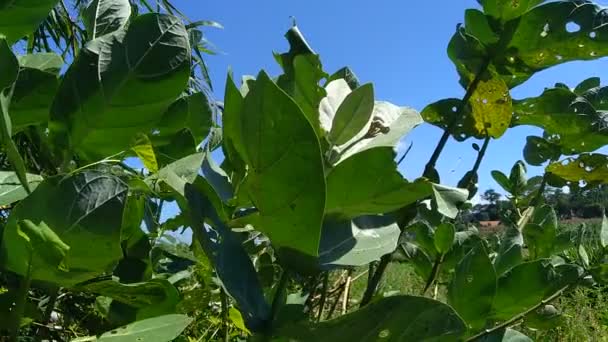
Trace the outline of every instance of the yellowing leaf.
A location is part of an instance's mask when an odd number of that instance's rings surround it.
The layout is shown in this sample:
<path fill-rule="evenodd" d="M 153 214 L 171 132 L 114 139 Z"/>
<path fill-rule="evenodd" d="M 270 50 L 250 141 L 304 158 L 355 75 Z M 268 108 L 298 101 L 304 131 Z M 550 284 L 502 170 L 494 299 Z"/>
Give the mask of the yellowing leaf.
<path fill-rule="evenodd" d="M 144 165 L 150 172 L 154 173 L 158 172 L 158 163 L 153 149 L 152 144 L 148 137 L 144 134 L 138 134 L 135 139 L 135 141 L 131 148 L 132 151 L 140 158 Z"/>
<path fill-rule="evenodd" d="M 251 333 L 246 327 L 242 316 L 240 312 L 236 309 L 232 307 L 230 308 L 229 309 L 228 316 L 231 321 L 235 326 L 237 328 L 248 335 L 251 335 Z"/>
<path fill-rule="evenodd" d="M 471 115 L 474 122 L 474 128 L 478 134 L 488 135 L 494 138 L 498 138 L 503 135 L 511 122 L 512 112 L 512 102 L 507 85 L 500 79 L 494 78 L 489 80 L 479 82 L 475 91 L 470 99 L 470 103 L 472 111 Z"/>

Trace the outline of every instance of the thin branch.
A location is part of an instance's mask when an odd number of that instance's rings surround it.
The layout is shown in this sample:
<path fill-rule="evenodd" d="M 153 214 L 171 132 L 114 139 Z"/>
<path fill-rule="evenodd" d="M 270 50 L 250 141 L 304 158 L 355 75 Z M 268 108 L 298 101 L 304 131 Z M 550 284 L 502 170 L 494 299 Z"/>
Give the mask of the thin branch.
<path fill-rule="evenodd" d="M 391 254 L 387 254 L 382 257 L 378 266 L 369 281 L 365 292 L 360 304 L 360 307 L 367 305 L 371 300 L 376 292 L 381 279 L 389 263 L 391 258 Z"/>

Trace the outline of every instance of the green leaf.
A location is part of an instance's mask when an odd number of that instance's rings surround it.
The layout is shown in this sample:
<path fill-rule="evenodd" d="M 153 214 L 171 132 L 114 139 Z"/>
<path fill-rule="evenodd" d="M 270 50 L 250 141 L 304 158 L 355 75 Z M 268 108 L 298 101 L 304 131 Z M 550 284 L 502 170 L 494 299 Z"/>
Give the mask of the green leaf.
<path fill-rule="evenodd" d="M 530 10 L 530 9 L 547 0 L 523 0 L 519 1 L 501 0 L 481 0 L 480 2 L 482 5 L 485 13 L 498 19 L 500 19 L 505 22 L 518 17 Z"/>
<path fill-rule="evenodd" d="M 361 266 L 366 265 L 373 261 L 379 260 L 384 255 L 393 252 L 397 246 L 400 234 L 400 230 L 394 219 L 389 216 L 362 216 L 356 218 L 351 221 L 333 221 L 325 222 L 322 233 L 319 254 L 319 261 L 322 268 L 331 268 L 337 266 Z"/>
<path fill-rule="evenodd" d="M 26 241 L 29 249 L 29 254 L 25 262 L 35 264 L 39 267 L 47 267 L 50 269 L 57 269 L 63 271 L 67 271 L 66 263 L 66 256 L 70 248 L 42 221 L 39 226 L 28 220 L 18 221 L 17 234 Z"/>
<path fill-rule="evenodd" d="M 353 155 L 340 163 L 330 171 L 326 178 L 327 186 L 327 197 L 325 209 L 325 214 L 339 216 L 345 218 L 354 218 L 362 215 L 388 213 L 432 195 L 431 183 L 421 180 L 411 183 L 404 179 L 397 169 L 393 149 L 388 147 L 378 147 L 372 149 L 368 149 Z M 353 186 L 356 182 L 357 186 Z"/>
<path fill-rule="evenodd" d="M 252 334 L 251 333 L 246 327 L 242 316 L 240 312 L 236 309 L 232 307 L 229 308 L 228 316 L 233 325 L 238 329 L 248 335 Z"/>
<path fill-rule="evenodd" d="M 13 129 L 12 133 L 13 135 L 31 125 L 46 125 L 49 119 L 49 111 L 57 89 L 59 85 L 59 71 L 63 65 L 63 61 L 61 57 L 53 53 L 38 53 L 19 56 L 20 71 L 15 85 L 13 94 L 10 105 L 10 113 Z"/>
<path fill-rule="evenodd" d="M 469 252 L 458 264 L 450 285 L 448 287 L 448 292 L 447 296 L 448 302 L 465 321 L 470 328 L 474 331 L 479 330 L 485 326 L 485 323 L 492 309 L 492 305 L 497 289 L 497 277 L 490 259 L 482 243 L 480 243 Z"/>
<path fill-rule="evenodd" d="M 482 43 L 487 44 L 492 44 L 497 42 L 499 38 L 496 34 L 492 29 L 486 17 L 483 12 L 475 9 L 467 9 L 465 12 L 465 28 L 468 33 L 473 36 L 478 38 Z"/>
<path fill-rule="evenodd" d="M 344 79 L 349 86 L 351 90 L 353 90 L 360 87 L 360 83 L 357 77 L 352 70 L 348 67 L 343 67 L 328 77 L 326 85 L 335 80 L 340 79 Z"/>
<path fill-rule="evenodd" d="M 495 170 L 491 172 L 491 174 L 494 180 L 506 191 L 510 193 L 511 193 L 512 189 L 512 186 L 510 181 L 505 174 L 500 171 L 496 170 Z"/>
<path fill-rule="evenodd" d="M 250 258 L 239 239 L 225 224 L 218 213 L 221 209 L 221 200 L 211 186 L 200 176 L 193 184 L 186 184 L 184 190 L 190 214 L 193 231 L 193 239 L 199 243 L 207 257 L 211 262 L 223 287 L 229 295 L 234 298 L 240 311 L 243 315 L 249 329 L 257 332 L 264 328 L 270 318 L 270 308 L 266 302 L 256 273 Z M 209 222 L 214 229 L 206 229 L 205 221 Z"/>
<path fill-rule="evenodd" d="M 605 211 L 602 216 L 602 221 L 600 231 L 600 245 L 605 249 L 608 245 L 608 219 L 606 216 Z"/>
<path fill-rule="evenodd" d="M 557 237 L 558 221 L 557 216 L 552 207 L 545 205 L 534 210 L 534 214 L 531 222 L 527 224 L 523 230 L 523 237 L 530 254 L 532 260 L 540 258 L 549 258 L 554 252 L 562 252 L 557 250 Z"/>
<path fill-rule="evenodd" d="M 204 93 L 196 93 L 181 97 L 171 104 L 164 114 L 151 138 L 155 146 L 161 146 L 170 145 L 178 135 L 186 133 L 192 137 L 192 143 L 185 147 L 193 150 L 209 135 L 212 124 L 212 115 L 213 111 L 207 97 Z"/>
<path fill-rule="evenodd" d="M 478 137 L 483 136 L 489 136 L 495 139 L 501 137 L 508 128 L 510 124 L 513 110 L 512 106 L 512 102 L 507 85 L 501 79 L 493 78 L 486 81 L 484 80 L 480 81 L 474 91 L 469 102 L 471 107 L 471 114 L 474 125 L 474 135 Z"/>
<path fill-rule="evenodd" d="M 535 329 L 551 329 L 556 327 L 560 325 L 564 322 L 564 318 L 558 310 L 552 305 L 546 305 L 538 309 L 525 316 L 524 320 L 525 326 Z"/>
<path fill-rule="evenodd" d="M 20 39 L 34 32 L 47 16 L 51 10 L 58 2 L 57 0 L 43 0 L 37 1 L 25 0 L 5 1 L 0 6 L 0 35 L 6 36 L 8 43 L 11 45 Z"/>
<path fill-rule="evenodd" d="M 340 145 L 344 144 L 350 140 L 365 127 L 372 115 L 374 107 L 374 94 L 373 85 L 369 83 L 356 89 L 346 96 L 339 106 L 333 119 L 332 126 L 328 136 L 329 141 L 336 145 Z"/>
<path fill-rule="evenodd" d="M 523 151 L 525 160 L 529 165 L 539 166 L 543 163 L 549 160 L 555 160 L 559 158 L 561 154 L 561 151 L 559 145 L 554 144 L 547 140 L 543 138 L 534 136 L 528 136 L 526 139 L 526 144 Z"/>
<path fill-rule="evenodd" d="M 522 194 L 526 187 L 527 183 L 527 179 L 526 174 L 527 170 L 525 164 L 521 161 L 517 161 L 512 168 L 510 173 L 509 180 L 511 187 L 511 192 L 514 196 L 518 196 Z"/>
<path fill-rule="evenodd" d="M 234 197 L 232 185 L 228 176 L 215 162 L 212 158 L 210 153 L 208 152 L 203 161 L 202 168 L 201 168 L 203 176 L 214 189 L 222 201 L 226 202 Z"/>
<path fill-rule="evenodd" d="M 5 206 L 24 199 L 28 194 L 15 173 L 10 171 L 0 171 L 0 206 Z M 29 186 L 32 191 L 44 180 L 42 176 L 31 174 L 26 174 Z"/>
<path fill-rule="evenodd" d="M 134 18 L 127 29 L 122 29 L 89 42 L 82 50 L 65 74 L 51 108 L 51 134 L 58 149 L 70 147 L 86 160 L 96 160 L 125 150 L 136 133 L 148 133 L 160 120 L 168 107 L 182 92 L 187 85 L 190 69 L 190 49 L 187 32 L 181 20 L 169 15 L 150 13 Z"/>
<path fill-rule="evenodd" d="M 434 202 L 437 207 L 437 211 L 443 215 L 450 218 L 455 218 L 458 214 L 459 208 L 468 198 L 468 191 L 464 189 L 455 188 L 437 184 L 432 184 L 432 191 Z"/>
<path fill-rule="evenodd" d="M 448 252 L 452 246 L 454 242 L 455 234 L 455 228 L 453 224 L 449 223 L 442 223 L 436 228 L 434 236 L 434 245 L 439 254 L 444 254 Z"/>
<path fill-rule="evenodd" d="M 373 302 L 361 309 L 338 318 L 315 324 L 305 324 L 286 326 L 275 333 L 276 336 L 286 340 L 303 342 L 312 341 L 359 341 L 363 342 L 384 340 L 397 341 L 455 341 L 462 337 L 466 329 L 465 324 L 450 307 L 440 302 L 428 298 L 408 296 L 392 296 Z"/>
<path fill-rule="evenodd" d="M 131 149 L 139 158 L 142 162 L 145 167 L 152 173 L 158 172 L 158 165 L 152 144 L 150 140 L 147 135 L 141 133 L 136 135 L 134 143 L 131 145 Z"/>
<path fill-rule="evenodd" d="M 498 286 L 493 306 L 493 318 L 499 320 L 506 320 L 531 308 L 546 298 L 553 294 L 555 286 L 555 274 L 553 268 L 545 258 L 540 260 L 523 263 L 514 267 L 507 273 L 498 279 Z"/>
<path fill-rule="evenodd" d="M 180 299 L 179 291 L 168 281 L 164 279 L 153 279 L 147 282 L 124 284 L 114 280 L 106 280 L 90 282 L 77 286 L 75 290 L 91 293 L 111 298 L 114 300 L 134 308 L 137 310 L 137 319 L 143 319 L 147 318 L 175 312 L 176 307 Z"/>
<path fill-rule="evenodd" d="M 34 69 L 57 75 L 58 75 L 60 71 L 64 64 L 63 58 L 59 55 L 55 53 L 45 53 L 41 52 L 39 53 L 35 53 L 18 56 L 19 65 L 22 68 Z"/>
<path fill-rule="evenodd" d="M 89 40 L 93 40 L 104 35 L 111 33 L 120 29 L 126 25 L 131 15 L 131 6 L 129 0 L 93 0 L 84 10 L 82 14 L 84 25 L 87 31 Z"/>
<path fill-rule="evenodd" d="M 434 259 L 437 257 L 437 250 L 435 246 L 435 232 L 427 222 L 423 221 L 419 221 L 407 227 L 405 231 L 413 235 L 411 242 L 419 247 L 427 254 Z"/>
<path fill-rule="evenodd" d="M 243 158 L 250 167 L 245 186 L 247 194 L 259 212 L 252 216 L 260 220 L 255 228 L 268 235 L 271 241 L 279 250 L 283 248 L 306 255 L 317 257 L 325 202 L 325 185 L 323 164 L 319 142 L 311 125 L 295 102 L 272 82 L 266 73 L 262 72 L 257 77 L 255 88 L 250 91 L 244 100 L 241 120 L 244 151 Z"/>
<path fill-rule="evenodd" d="M 130 324 L 104 333 L 98 337 L 83 337 L 71 341 L 73 342 L 83 342 L 87 341 L 108 342 L 129 342 L 133 341 L 152 342 L 168 342 L 173 340 L 178 337 L 185 328 L 194 320 L 185 315 L 177 314 L 171 314 L 142 320 Z"/>
<path fill-rule="evenodd" d="M 599 77 L 592 77 L 583 81 L 579 84 L 577 85 L 573 91 L 575 94 L 579 95 L 583 95 L 590 90 L 594 88 L 599 88 L 601 84 L 601 81 Z"/>
<path fill-rule="evenodd" d="M 575 158 L 570 158 L 551 164 L 547 167 L 546 171 L 551 173 L 568 181 L 575 182 L 584 182 L 591 185 L 598 184 L 604 184 L 608 182 L 608 156 L 601 154 L 582 154 Z"/>
<path fill-rule="evenodd" d="M 165 183 L 184 197 L 184 187 L 186 183 L 193 183 L 197 177 L 206 154 L 204 151 L 199 153 L 196 153 L 176 161 L 162 168 L 157 175 L 152 175 L 146 181 L 155 183 L 160 182 Z"/>
<path fill-rule="evenodd" d="M 19 65 L 16 57 L 11 50 L 5 38 L 0 35 L 0 136 L 6 155 L 25 190 L 30 193 L 27 177 L 25 165 L 12 138 L 12 127 L 9 112 L 9 106 L 12 96 L 15 82 L 19 72 Z M 3 17 L 0 14 L 0 19 Z"/>
<path fill-rule="evenodd" d="M 296 25 L 288 30 L 285 36 L 289 42 L 290 46 L 290 50 L 286 53 L 275 56 L 285 73 L 277 79 L 277 85 L 288 94 L 289 94 L 298 105 L 316 132 L 317 136 L 321 137 L 322 135 L 319 124 L 319 104 L 325 95 L 325 91 L 319 84 L 321 79 L 326 78 L 326 73 L 323 71 L 320 59 L 308 44 Z"/>
<path fill-rule="evenodd" d="M 533 340 L 516 330 L 509 328 L 505 329 L 499 329 L 494 332 L 479 339 L 478 341 L 483 342 L 533 342 Z"/>
<path fill-rule="evenodd" d="M 518 228 L 509 226 L 505 231 L 498 250 L 496 258 L 494 261 L 494 265 L 497 275 L 501 275 L 522 262 L 523 258 L 522 252 L 524 240 L 522 233 Z"/>
<path fill-rule="evenodd" d="M 608 136 L 604 133 L 605 121 L 605 111 L 608 107 L 604 105 L 608 99 L 608 88 L 594 88 L 579 96 L 568 88 L 558 86 L 546 90 L 539 96 L 513 102 L 515 114 L 511 126 L 530 125 L 544 129 L 544 135 L 549 142 L 559 148 L 562 154 L 569 155 L 593 151 L 608 144 Z"/>
<path fill-rule="evenodd" d="M 70 287 L 75 284 L 89 279 L 111 270 L 122 256 L 120 243 L 121 239 L 122 216 L 128 187 L 119 179 L 114 176 L 94 171 L 87 171 L 63 179 L 59 177 L 49 178 L 40 184 L 33 193 L 18 203 L 13 209 L 4 230 L 1 249 L 5 257 L 4 263 L 7 269 L 23 276 L 27 273 L 29 249 L 27 241 L 19 233 L 20 221 L 29 220 L 37 227 L 47 227 L 70 248 L 66 256 L 65 267 L 61 270 L 54 267 L 48 267 L 46 260 L 36 258 L 32 260 L 31 275 L 33 280 L 47 281 L 65 287 Z M 95 252 L 91 254 L 91 241 L 95 241 Z"/>

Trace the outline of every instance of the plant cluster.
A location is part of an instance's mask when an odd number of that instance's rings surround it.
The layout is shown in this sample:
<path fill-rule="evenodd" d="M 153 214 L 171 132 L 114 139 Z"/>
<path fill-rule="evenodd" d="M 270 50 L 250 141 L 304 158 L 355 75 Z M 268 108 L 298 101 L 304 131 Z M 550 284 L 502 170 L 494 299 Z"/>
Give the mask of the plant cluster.
<path fill-rule="evenodd" d="M 199 26 L 210 22 L 190 22 L 165 1 L 155 7 L 126 0 L 95 0 L 81 8 L 82 26 L 58 24 L 56 1 L 15 0 L 0 7 L 0 126 L 3 162 L 9 167 L 0 173 L 0 203 L 7 212 L 1 228 L 2 275 L 7 288 L 0 296 L 4 326 L 14 341 L 22 333 L 66 339 L 81 334 L 54 325 L 60 304 L 63 314 L 94 307 L 96 317 L 78 340 L 170 341 L 186 330 L 210 340 L 248 337 L 255 340 L 326 341 L 437 341 L 530 340 L 515 327 L 542 329 L 559 323 L 560 313 L 550 302 L 577 287 L 608 282 L 608 264 L 604 261 L 608 239 L 608 221 L 605 216 L 599 230 L 559 230 L 556 212 L 544 199 L 546 187 L 592 189 L 608 182 L 608 156 L 593 152 L 608 144 L 608 89 L 596 78 L 585 80 L 573 89 L 560 83 L 533 98 L 513 99 L 509 91 L 540 71 L 568 61 L 596 59 L 608 55 L 608 18 L 604 9 L 588 0 L 522 1 L 480 0 L 481 10 L 470 9 L 447 47 L 467 94 L 461 99 L 441 99 L 420 112 L 375 99 L 373 84 L 361 84 L 349 67 L 326 73 L 320 59 L 295 25 L 285 34 L 291 49 L 275 56 L 283 72 L 243 77 L 239 85 L 228 75 L 223 104 L 210 100 L 202 52 L 207 52 Z M 475 228 L 459 222 L 458 216 L 477 191 L 478 171 L 490 143 L 514 126 L 531 125 L 544 129 L 544 136 L 528 136 L 523 160 L 516 163 L 508 176 L 497 170 L 492 175 L 508 194 L 512 209 L 503 217 L 504 235 L 497 239 L 482 239 Z M 401 138 L 423 121 L 441 127 L 444 132 L 421 177 L 410 182 L 399 173 L 395 149 Z M 442 186 L 435 166 L 450 136 L 457 140 L 483 139 L 483 146 L 473 145 L 478 158 L 456 187 Z M 410 262 L 425 284 L 419 296 L 381 295 L 377 290 L 388 265 L 393 262 Z M 356 310 L 350 306 L 350 286 L 359 268 L 367 266 L 367 286 Z M 182 227 L 192 229 L 192 244 L 188 247 L 166 234 Z M 175 202 L 180 210 L 175 218 L 160 222 L 164 203 Z M 526 164 L 547 166 L 543 177 L 527 179 Z M 139 171 L 124 162 L 134 156 L 145 166 Z M 213 151 L 220 150 L 225 159 L 219 164 L 211 157 Z M 27 43 L 26 54 L 15 54 L 21 43 Z M 45 39 L 60 34 L 54 46 Z M 438 290 L 445 291 L 445 301 L 438 300 Z M 192 316 L 205 323 L 191 325 Z M 76 317 L 63 317 L 64 326 Z"/>

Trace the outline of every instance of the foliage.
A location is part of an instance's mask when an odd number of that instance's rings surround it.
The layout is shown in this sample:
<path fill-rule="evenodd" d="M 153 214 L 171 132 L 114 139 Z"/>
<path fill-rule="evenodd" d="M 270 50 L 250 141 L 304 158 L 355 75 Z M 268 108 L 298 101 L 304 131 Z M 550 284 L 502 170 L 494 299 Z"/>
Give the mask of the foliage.
<path fill-rule="evenodd" d="M 26 334 L 62 339 L 169 341 L 185 331 L 202 339 L 308 340 L 424 340 L 447 341 L 527 340 L 528 328 L 551 329 L 562 317 L 551 303 L 585 285 L 598 286 L 607 282 L 608 220 L 598 229 L 561 230 L 547 189 L 568 186 L 572 194 L 605 191 L 607 157 L 594 151 L 606 144 L 605 90 L 594 77 L 571 89 L 560 84 L 531 99 L 514 100 L 509 91 L 539 71 L 567 61 L 595 59 L 607 55 L 605 11 L 588 1 L 480 1 L 482 10 L 470 9 L 447 47 L 467 94 L 461 99 L 444 99 L 429 105 L 421 112 L 375 99 L 373 84 L 361 84 L 348 67 L 329 74 L 296 25 L 286 32 L 290 51 L 274 55 L 283 72 L 273 77 L 262 71 L 238 84 L 228 75 L 223 104 L 213 101 L 202 53 L 207 51 L 200 26 L 219 26 L 207 21 L 191 22 L 167 1 L 158 2 L 156 9 L 144 0 L 136 3 L 120 0 L 97 0 L 71 8 L 82 13 L 74 23 L 65 4 L 40 1 L 28 16 L 22 14 L 22 0 L 2 6 L 0 17 L 0 125 L 4 169 L 0 178 L 0 199 L 8 215 L 1 222 L 2 327 L 13 341 Z M 491 174 L 507 193 L 508 207 L 499 209 L 500 195 L 489 190 L 482 196 L 496 207 L 505 230 L 501 236 L 485 238 L 462 219 L 477 189 L 478 171 L 491 140 L 500 138 L 511 126 L 532 125 L 544 129 L 543 137 L 528 137 L 523 157 L 529 165 L 547 164 L 544 176 L 528 179 L 526 163 L 518 161 L 507 175 L 497 170 Z M 407 180 L 399 173 L 395 150 L 400 140 L 424 120 L 445 130 L 421 178 Z M 475 163 L 455 188 L 441 184 L 435 165 L 450 135 L 460 142 L 474 136 L 483 139 Z M 409 263 L 423 285 L 415 295 L 378 293 L 385 271 L 397 263 Z M 357 309 L 350 307 L 355 271 L 367 266 L 367 282 Z M 170 233 L 182 227 L 192 231 L 192 243 L 186 246 Z M 160 222 L 166 202 L 180 209 L 174 218 Z M 64 325 L 72 328 L 59 331 L 50 322 L 62 307 Z M 27 44 L 26 54 L 17 57 L 16 44 Z M 225 156 L 220 165 L 212 157 L 215 149 Z M 78 320 L 80 312 L 95 312 L 92 318 Z M 144 166 L 139 170 L 133 169 L 133 156 Z M 57 39 L 49 46 L 46 35 Z"/>

